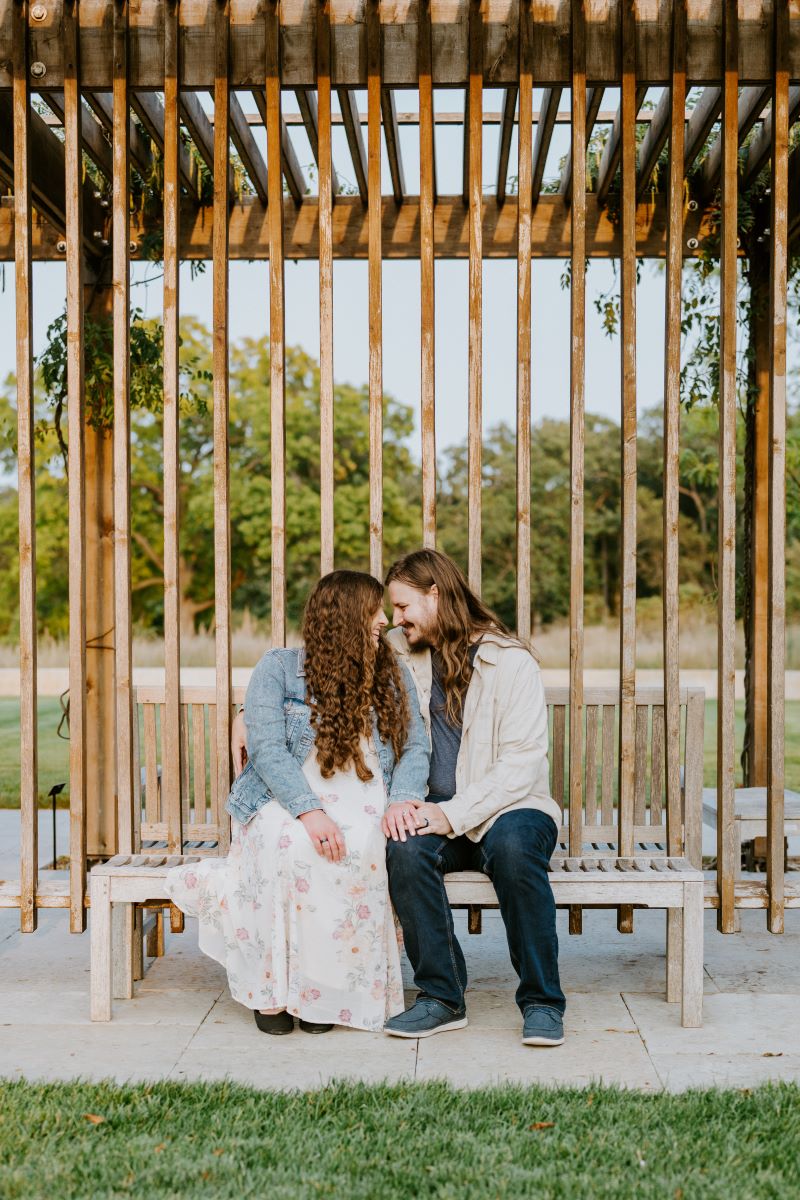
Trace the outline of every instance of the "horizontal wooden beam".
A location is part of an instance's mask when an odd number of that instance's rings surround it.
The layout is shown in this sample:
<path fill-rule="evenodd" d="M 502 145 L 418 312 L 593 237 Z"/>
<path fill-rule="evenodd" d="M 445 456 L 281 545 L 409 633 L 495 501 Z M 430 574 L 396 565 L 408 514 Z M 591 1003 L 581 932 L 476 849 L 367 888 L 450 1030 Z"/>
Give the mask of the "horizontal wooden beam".
<path fill-rule="evenodd" d="M 531 65 L 538 87 L 569 86 L 571 77 L 570 50 L 571 0 L 552 0 L 536 6 Z M 366 0 L 331 0 L 333 86 L 363 89 L 366 85 Z M 432 27 L 432 73 L 435 86 L 465 86 L 468 76 L 468 0 L 435 5 Z M 181 37 L 181 87 L 201 90 L 214 88 L 214 4 L 206 0 L 182 0 L 180 7 Z M 315 7 L 306 0 L 283 0 L 281 7 L 281 69 L 283 86 L 299 88 L 315 86 Z M 382 6 L 384 86 L 416 87 L 418 56 L 418 0 Z M 487 87 L 509 86 L 518 80 L 518 8 L 504 0 L 484 0 L 483 77 Z M 139 0 L 131 14 L 130 87 L 162 90 L 165 5 L 162 0 Z M 231 0 L 230 76 L 233 87 L 249 89 L 263 85 L 265 54 L 265 23 L 255 0 Z M 687 77 L 689 85 L 721 83 L 723 73 L 720 4 L 702 0 L 687 0 Z M 96 90 L 111 90 L 112 77 L 113 0 L 93 0 L 80 6 L 80 60 L 83 85 Z M 772 68 L 772 0 L 739 0 L 738 74 L 743 84 L 770 83 Z M 619 26 L 620 0 L 586 6 L 586 72 L 589 83 L 617 86 L 621 77 Z M 637 21 L 634 37 L 638 79 L 649 85 L 667 85 L 670 78 L 670 2 L 647 4 L 648 19 Z M 36 82 L 44 87 L 62 88 L 64 76 L 63 0 L 47 0 L 44 19 L 30 22 L 29 61 L 43 64 L 45 72 Z M 11 88 L 13 3 L 0 4 L 0 88 Z M 800 11 L 795 3 L 789 16 L 789 76 L 800 79 Z"/>
<path fill-rule="evenodd" d="M 541 195 L 532 218 L 531 251 L 534 258 L 569 258 L 571 245 L 570 212 L 559 195 Z M 398 206 L 390 195 L 383 199 L 382 247 L 384 259 L 418 259 L 420 252 L 420 211 L 418 198 L 407 198 Z M 254 197 L 247 197 L 231 206 L 229 222 L 230 256 L 233 260 L 268 259 L 267 207 Z M 333 253 L 337 259 L 366 259 L 368 254 L 367 214 L 358 196 L 340 197 L 333 207 Z M 434 251 L 437 258 L 469 258 L 468 214 L 460 195 L 437 198 L 434 211 Z M 517 197 L 508 197 L 501 206 L 493 196 L 484 196 L 483 257 L 490 259 L 515 259 L 517 254 Z M 299 208 L 284 206 L 285 258 L 292 260 L 317 260 L 319 250 L 318 204 L 306 198 Z M 200 260 L 212 258 L 212 207 L 197 207 L 185 200 L 181 215 L 181 259 Z M 586 250 L 589 257 L 619 257 L 621 250 L 620 228 L 611 221 L 594 195 L 586 195 Z M 666 206 L 664 197 L 657 196 L 655 203 L 637 207 L 637 254 L 655 258 L 664 257 L 666 248 Z M 34 258 L 38 261 L 64 259 L 56 248 L 57 235 L 45 221 L 34 219 Z M 0 261 L 13 260 L 13 208 L 8 197 L 0 201 Z M 710 231 L 699 209 L 685 215 L 684 254 L 690 258 L 689 239 L 702 240 Z M 153 226 L 144 227 L 140 213 L 132 215 L 131 240 L 138 242 Z"/>

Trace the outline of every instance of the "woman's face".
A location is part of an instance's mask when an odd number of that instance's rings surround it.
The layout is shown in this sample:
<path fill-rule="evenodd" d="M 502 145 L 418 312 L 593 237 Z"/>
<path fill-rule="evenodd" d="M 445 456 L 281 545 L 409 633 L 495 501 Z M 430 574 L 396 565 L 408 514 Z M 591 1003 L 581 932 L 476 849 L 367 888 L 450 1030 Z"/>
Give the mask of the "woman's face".
<path fill-rule="evenodd" d="M 388 624 L 388 620 L 386 616 L 382 604 L 376 610 L 371 619 L 371 633 L 376 647 L 380 641 L 381 632 Z"/>

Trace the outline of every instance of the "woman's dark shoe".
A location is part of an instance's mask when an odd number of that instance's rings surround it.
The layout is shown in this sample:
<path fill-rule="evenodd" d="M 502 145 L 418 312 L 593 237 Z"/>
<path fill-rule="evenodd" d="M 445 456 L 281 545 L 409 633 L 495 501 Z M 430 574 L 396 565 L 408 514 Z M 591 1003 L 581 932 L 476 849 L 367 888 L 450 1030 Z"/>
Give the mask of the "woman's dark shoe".
<path fill-rule="evenodd" d="M 329 1023 L 319 1023 L 311 1022 L 300 1019 L 299 1024 L 302 1031 L 311 1034 L 321 1034 L 330 1031 L 334 1026 Z"/>
<path fill-rule="evenodd" d="M 294 1028 L 294 1018 L 285 1010 L 278 1013 L 267 1015 L 254 1010 L 254 1016 L 257 1027 L 262 1032 L 273 1035 L 284 1035 L 292 1032 Z"/>

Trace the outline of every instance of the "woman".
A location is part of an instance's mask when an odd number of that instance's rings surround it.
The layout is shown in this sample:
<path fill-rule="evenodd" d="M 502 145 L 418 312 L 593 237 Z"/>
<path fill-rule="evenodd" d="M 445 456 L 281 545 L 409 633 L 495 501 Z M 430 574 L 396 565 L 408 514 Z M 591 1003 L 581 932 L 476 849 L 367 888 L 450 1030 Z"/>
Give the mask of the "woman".
<path fill-rule="evenodd" d="M 387 1018 L 403 1009 L 398 944 L 388 893 L 382 820 L 384 811 L 411 833 L 416 827 L 414 812 L 425 796 L 430 751 L 412 679 L 384 640 L 383 586 L 361 572 L 335 571 L 319 581 L 307 601 L 303 625 L 304 648 L 268 651 L 257 665 L 248 688 L 245 706 L 249 762 L 233 784 L 227 807 L 233 818 L 229 857 L 175 868 L 167 874 L 167 894 L 182 911 L 200 917 L 199 947 L 226 967 L 232 997 L 253 1011 L 258 1029 L 271 1034 L 291 1033 L 297 1015 L 305 1032 L 325 1032 L 334 1024 L 379 1031 Z"/>

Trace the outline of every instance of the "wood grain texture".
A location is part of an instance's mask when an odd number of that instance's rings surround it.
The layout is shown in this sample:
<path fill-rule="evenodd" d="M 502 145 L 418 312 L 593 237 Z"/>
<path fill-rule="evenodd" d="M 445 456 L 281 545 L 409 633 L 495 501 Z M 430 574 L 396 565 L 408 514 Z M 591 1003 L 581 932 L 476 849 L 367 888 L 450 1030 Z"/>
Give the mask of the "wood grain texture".
<path fill-rule="evenodd" d="M 679 666 L 679 479 L 680 443 L 681 308 L 682 304 L 684 151 L 686 86 L 686 0 L 676 0 L 673 10 L 672 50 L 672 85 L 670 94 L 669 123 L 670 149 L 668 187 L 668 210 L 665 312 L 663 495 L 663 653 L 667 834 L 670 853 L 677 853 L 681 835 Z"/>
<path fill-rule="evenodd" d="M 518 164 L 517 314 L 516 501 L 516 612 L 518 637 L 528 640 L 531 635 L 531 395 L 532 384 L 531 361 L 531 299 L 532 277 L 530 248 L 531 238 L 532 184 L 532 6 L 524 0 L 520 12 L 520 51 Z"/>
<path fill-rule="evenodd" d="M 86 698 L 86 575 L 84 427 L 85 423 L 84 366 L 83 260 L 82 245 L 83 224 L 82 199 L 83 165 L 81 151 L 77 0 L 69 0 L 64 11 L 65 74 L 64 85 L 65 124 L 65 147 L 67 339 L 69 559 L 68 572 L 69 608 L 70 776 L 70 930 L 81 933 L 85 927 L 86 853 L 86 775 L 87 769 Z"/>
<path fill-rule="evenodd" d="M 584 450 L 585 428 L 585 297 L 586 111 L 586 74 L 585 7 L 583 0 L 572 0 L 572 68 L 573 72 L 571 142 L 574 179 L 571 212 L 572 236 L 570 306 L 571 352 L 570 371 L 570 576 L 569 627 L 570 654 L 569 853 L 580 854 L 582 843 L 583 794 L 584 616 Z"/>
<path fill-rule="evenodd" d="M 369 554 L 371 574 L 380 580 L 383 576 L 383 362 L 382 339 L 383 332 L 382 301 L 381 100 L 382 54 L 381 20 L 378 0 L 368 0 L 368 230 L 369 244 L 368 267 L 369 329 Z"/>
<path fill-rule="evenodd" d="M 480 0 L 471 0 L 469 16 L 470 66 L 468 93 L 468 138 L 469 296 L 468 369 L 468 529 L 467 574 L 470 587 L 479 595 L 481 590 L 481 557 L 482 535 L 481 504 L 482 480 L 482 337 L 483 333 L 482 288 L 483 227 L 482 214 L 482 131 L 483 85 L 482 69 L 483 19 Z"/>
<path fill-rule="evenodd" d="M 216 50 L 214 96 L 214 183 L 212 304 L 213 308 L 214 489 L 215 639 L 216 684 L 216 736 L 212 741 L 219 749 L 216 759 L 216 796 L 226 797 L 230 786 L 230 759 L 229 750 L 231 711 L 231 640 L 230 607 L 231 584 L 228 426 L 229 422 L 229 390 L 228 367 L 229 330 L 228 226 L 229 194 L 228 98 L 229 94 L 229 40 L 230 19 L 229 0 L 216 0 L 215 42 Z"/>
<path fill-rule="evenodd" d="M 420 225 L 421 388 L 422 523 L 423 527 L 423 547 L 436 548 L 436 440 L 435 417 L 435 277 L 434 258 L 435 152 L 433 98 L 431 67 L 431 0 L 422 0 L 420 15 L 419 55 Z"/>
<path fill-rule="evenodd" d="M 769 429 L 769 539 L 767 677 L 767 839 L 768 929 L 774 933 L 783 933 L 785 900 L 784 849 L 785 723 L 785 608 L 787 332 L 788 220 L 789 48 L 788 10 L 783 6 L 776 6 L 774 15 L 775 33 L 775 72 L 772 97 L 771 208 L 771 246 L 769 320 L 770 336 Z"/>
<path fill-rule="evenodd" d="M 318 105 L 313 114 L 317 131 L 317 149 L 319 202 L 318 227 L 320 331 L 320 517 L 321 575 L 334 570 L 334 386 L 333 363 L 333 244 L 332 219 L 334 175 L 331 149 L 330 0 L 322 0 L 318 9 L 317 43 Z"/>
<path fill-rule="evenodd" d="M 179 813 L 175 798 L 181 795 L 180 764 L 180 472 L 179 288 L 180 189 L 179 168 L 180 124 L 178 5 L 172 0 L 165 25 L 164 156 L 163 396 L 164 586 L 165 697 L 162 743 L 163 762 L 162 790 L 167 799 L 167 820 L 170 825 L 168 846 L 171 853 L 182 852 L 183 810 Z"/>
<path fill-rule="evenodd" d="M 38 778 L 35 487 L 32 267 L 30 106 L 27 43 L 27 1 L 13 5 L 12 65 L 13 69 L 14 245 L 16 314 L 17 463 L 18 474 L 20 699 L 20 762 L 25 765 L 20 777 L 20 925 L 22 932 L 33 932 L 37 926 L 36 897 L 38 886 Z"/>
<path fill-rule="evenodd" d="M 268 0 L 265 19 L 267 24 L 266 59 L 267 158 L 269 195 L 268 220 L 270 255 L 270 408 L 271 488 L 271 630 L 273 647 L 286 644 L 286 456 L 285 401 L 285 313 L 283 193 L 281 167 L 281 106 L 279 28 L 277 0 Z"/>
<path fill-rule="evenodd" d="M 735 757 L 734 660 L 735 642 L 736 402 L 737 211 L 738 105 L 738 18 L 736 0 L 724 0 L 725 74 L 723 88 L 723 137 L 720 296 L 721 345 L 720 352 L 718 531 L 718 680 L 717 739 L 717 855 L 720 896 L 718 927 L 721 933 L 735 931 L 735 888 L 737 843 L 734 817 Z"/>

